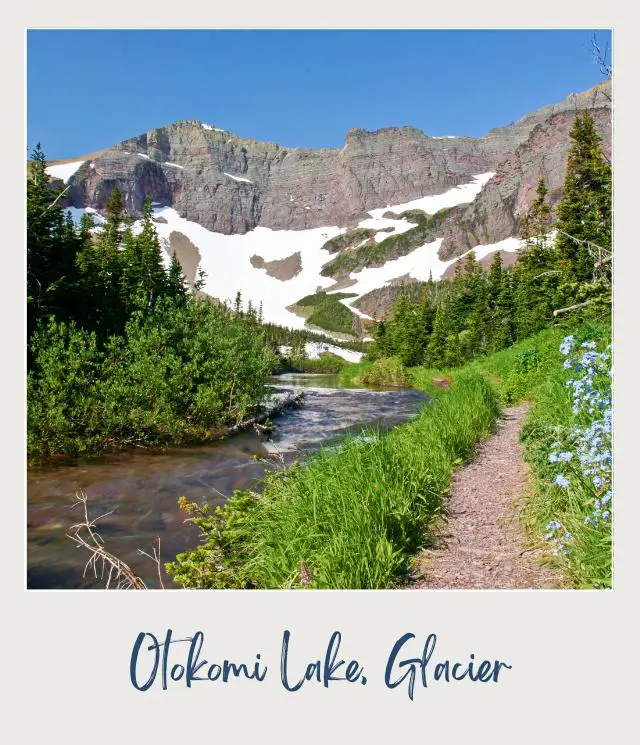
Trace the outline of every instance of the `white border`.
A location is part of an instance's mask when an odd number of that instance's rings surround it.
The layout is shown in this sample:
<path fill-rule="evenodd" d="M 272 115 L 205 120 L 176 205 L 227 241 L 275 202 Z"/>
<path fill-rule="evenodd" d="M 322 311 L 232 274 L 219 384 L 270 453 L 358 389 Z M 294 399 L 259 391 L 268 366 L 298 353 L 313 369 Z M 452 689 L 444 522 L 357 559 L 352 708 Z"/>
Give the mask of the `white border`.
<path fill-rule="evenodd" d="M 4 234 L 4 251 L 10 277 L 2 295 L 5 351 L 2 442 L 9 482 L 5 497 L 5 641 L 7 661 L 2 682 L 9 710 L 9 725 L 23 741 L 62 743 L 85 736 L 93 743 L 133 742 L 144 738 L 159 743 L 230 739 L 236 742 L 395 742 L 400 740 L 495 743 L 590 743 L 630 741 L 635 730 L 632 703 L 638 654 L 633 632 L 638 582 L 633 560 L 639 507 L 634 484 L 637 348 L 635 286 L 640 277 L 631 200 L 637 200 L 638 157 L 633 138 L 639 119 L 636 96 L 637 45 L 632 13 L 601 7 L 586 15 L 583 2 L 536 3 L 536 17 L 523 15 L 506 3 L 456 4 L 455 8 L 395 5 L 374 17 L 371 4 L 324 3 L 316 18 L 304 18 L 302 4 L 278 2 L 240 10 L 203 5 L 197 12 L 161 1 L 133 8 L 130 2 L 115 1 L 91 14 L 86 5 L 71 1 L 61 6 L 32 2 L 28 9 L 10 8 L 2 33 L 1 68 L 8 78 L 2 124 L 6 157 L 1 188 L 4 214 L 15 216 Z M 19 73 L 25 27 L 119 26 L 230 27 L 458 27 L 461 17 L 467 27 L 597 28 L 615 26 L 615 353 L 616 583 L 612 592 L 469 591 L 389 592 L 215 592 L 125 593 L 24 590 L 24 532 L 16 526 L 24 524 L 24 403 L 18 392 L 24 390 L 24 158 L 23 78 Z M 367 667 L 368 687 L 308 687 L 296 695 L 284 692 L 276 675 L 257 688 L 247 684 L 137 693 L 130 685 L 127 674 L 131 647 L 138 630 L 160 632 L 171 626 L 179 636 L 205 630 L 207 655 L 251 658 L 259 650 L 276 674 L 282 629 L 292 629 L 299 657 L 321 654 L 333 629 L 344 632 L 344 653 L 357 655 Z M 500 686 L 431 686 L 410 703 L 404 692 L 386 690 L 381 677 L 392 641 L 409 629 L 422 637 L 433 631 L 439 635 L 439 653 L 464 660 L 469 652 L 498 657 L 515 666 Z"/>

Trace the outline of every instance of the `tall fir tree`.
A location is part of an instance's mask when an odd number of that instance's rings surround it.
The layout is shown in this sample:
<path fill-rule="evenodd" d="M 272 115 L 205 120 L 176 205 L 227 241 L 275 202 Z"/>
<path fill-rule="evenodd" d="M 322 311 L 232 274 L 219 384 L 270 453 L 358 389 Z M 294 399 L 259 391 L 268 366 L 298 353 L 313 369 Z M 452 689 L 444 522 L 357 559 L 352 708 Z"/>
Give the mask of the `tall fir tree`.
<path fill-rule="evenodd" d="M 39 143 L 32 154 L 27 181 L 27 331 L 29 339 L 41 317 L 52 315 L 59 320 L 67 320 L 75 316 L 79 279 L 75 258 L 83 245 L 83 234 L 76 230 L 70 215 L 65 216 L 62 204 L 63 191 L 51 185 L 46 169 L 46 159 Z"/>
<path fill-rule="evenodd" d="M 563 273 L 572 277 L 578 284 L 591 281 L 598 258 L 597 246 L 607 251 L 611 250 L 612 221 L 611 202 L 612 177 L 611 166 L 604 154 L 594 121 L 589 112 L 585 111 L 576 117 L 570 135 L 572 142 L 569 153 L 564 188 L 564 196 L 558 208 L 555 226 L 558 230 L 556 244 L 562 264 Z"/>
<path fill-rule="evenodd" d="M 514 299 L 516 307 L 516 328 L 517 338 L 523 338 L 540 330 L 550 324 L 561 273 L 557 259 L 557 251 L 549 238 L 550 222 L 550 207 L 547 201 L 548 190 L 544 180 L 540 179 L 537 188 L 537 197 L 533 201 L 528 212 L 525 216 L 521 235 L 525 243 L 519 252 L 517 264 L 514 272 L 515 286 Z"/>

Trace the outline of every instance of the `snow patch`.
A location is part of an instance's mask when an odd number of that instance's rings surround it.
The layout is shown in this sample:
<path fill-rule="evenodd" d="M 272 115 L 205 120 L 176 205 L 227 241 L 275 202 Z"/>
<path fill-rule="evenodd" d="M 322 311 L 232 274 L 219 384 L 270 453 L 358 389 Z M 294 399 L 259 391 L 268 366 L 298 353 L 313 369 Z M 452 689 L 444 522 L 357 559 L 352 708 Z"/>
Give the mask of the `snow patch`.
<path fill-rule="evenodd" d="M 184 169 L 184 166 L 174 163 L 166 161 L 163 165 L 181 169 Z"/>
<path fill-rule="evenodd" d="M 86 161 L 81 160 L 68 163 L 60 164 L 46 167 L 46 173 L 50 176 L 54 178 L 60 179 L 66 184 L 68 181 Z"/>
<path fill-rule="evenodd" d="M 479 260 L 497 251 L 514 252 L 520 249 L 524 243 L 524 241 L 515 237 L 511 237 L 493 244 L 479 245 L 462 254 L 459 258 L 466 256 L 472 251 L 473 251 L 477 259 Z"/>
<path fill-rule="evenodd" d="M 427 214 L 432 215 L 443 209 L 467 203 L 471 203 L 490 179 L 494 176 L 496 172 L 487 172 L 473 177 L 471 182 L 457 186 L 442 194 L 423 197 L 401 204 L 372 210 L 368 212 L 373 218 L 380 217 L 386 212 L 390 211 L 399 214 L 405 211 L 415 209 L 423 211 Z"/>
<path fill-rule="evenodd" d="M 363 356 L 363 352 L 358 352 L 322 342 L 307 342 L 305 345 L 305 352 L 308 359 L 319 359 L 323 353 L 330 353 L 340 357 L 349 362 L 360 362 Z M 280 353 L 284 355 L 289 354 L 291 350 L 291 346 L 279 346 Z"/>
<path fill-rule="evenodd" d="M 147 160 L 150 160 L 150 157 L 146 154 L 142 153 L 138 153 L 139 157 L 143 158 Z"/>
<path fill-rule="evenodd" d="M 238 177 L 233 175 L 226 172 L 222 173 L 237 182 L 254 183 L 248 179 L 242 177 Z"/>
<path fill-rule="evenodd" d="M 169 235 L 174 231 L 182 233 L 201 251 L 201 267 L 206 273 L 204 291 L 215 297 L 233 303 L 236 293 L 240 290 L 244 307 L 250 301 L 256 309 L 262 301 L 264 320 L 293 328 L 305 328 L 305 319 L 285 309 L 302 298 L 322 290 L 333 292 L 327 288 L 335 284 L 335 279 L 320 275 L 323 266 L 335 256 L 322 247 L 328 240 L 346 232 L 346 228 L 334 226 L 300 230 L 275 230 L 259 227 L 245 234 L 227 235 L 211 232 L 197 223 L 182 218 L 173 208 L 156 206 L 153 213 L 167 220 L 154 226 L 165 247 L 167 263 Z M 381 267 L 371 267 L 349 274 L 355 284 L 346 290 L 355 296 L 341 299 L 342 304 L 359 317 L 367 319 L 367 315 L 352 305 L 359 297 L 405 275 L 417 280 L 440 279 L 446 270 L 456 259 L 443 262 L 437 254 L 442 242 L 441 238 L 415 249 L 409 254 L 387 262 Z M 376 241 L 411 229 L 414 224 L 404 219 L 395 220 L 381 217 L 387 210 L 399 212 L 416 207 L 432 214 L 445 207 L 471 202 L 494 173 L 488 173 L 473 177 L 470 183 L 452 189 L 443 194 L 420 198 L 404 204 L 371 210 L 368 218 L 360 222 L 358 226 L 376 229 Z M 282 281 L 251 265 L 250 258 L 257 254 L 267 262 L 286 258 L 300 251 L 302 271 L 290 280 Z M 489 246 L 477 246 L 472 249 L 480 259 L 495 250 L 516 251 L 520 244 L 519 239 L 511 238 Z M 230 179 L 251 183 L 249 180 L 224 172 Z M 386 227 L 393 227 L 393 233 L 379 232 Z"/>
<path fill-rule="evenodd" d="M 442 237 L 415 249 L 406 255 L 387 262 L 382 267 L 367 267 L 358 272 L 354 272 L 349 275 L 350 279 L 355 280 L 356 284 L 349 287 L 347 291 L 357 296 L 340 300 L 344 305 L 361 317 L 370 318 L 353 306 L 354 302 L 363 295 L 375 289 L 381 288 L 394 279 L 406 276 L 421 281 L 427 281 L 430 275 L 435 279 L 440 279 L 446 270 L 456 259 L 448 261 L 442 261 L 438 255 L 438 251 L 442 243 Z"/>
<path fill-rule="evenodd" d="M 106 221 L 104 217 L 98 213 L 95 209 L 90 207 L 86 208 L 66 207 L 63 212 L 69 212 L 71 215 L 75 225 L 80 226 L 83 215 L 87 214 L 92 216 L 94 221 L 95 226 L 91 232 L 101 232 L 102 226 Z"/>
<path fill-rule="evenodd" d="M 236 293 L 240 290 L 245 308 L 249 300 L 256 309 L 262 301 L 264 320 L 293 328 L 305 328 L 305 319 L 285 309 L 307 295 L 314 294 L 319 287 L 324 289 L 334 284 L 334 278 L 321 276 L 320 271 L 332 256 L 323 246 L 327 239 L 341 234 L 345 230 L 335 226 L 296 231 L 275 231 L 268 228 L 259 227 L 245 234 L 226 235 L 210 231 L 198 224 L 184 219 L 171 207 L 154 208 L 154 215 L 163 217 L 167 222 L 153 224 L 160 237 L 168 240 L 171 232 L 178 231 L 187 236 L 200 251 L 202 268 L 206 273 L 204 291 L 217 298 L 233 303 Z M 285 282 L 265 274 L 264 270 L 252 267 L 250 257 L 258 253 L 266 262 L 286 258 L 300 251 L 302 268 L 299 274 Z"/>

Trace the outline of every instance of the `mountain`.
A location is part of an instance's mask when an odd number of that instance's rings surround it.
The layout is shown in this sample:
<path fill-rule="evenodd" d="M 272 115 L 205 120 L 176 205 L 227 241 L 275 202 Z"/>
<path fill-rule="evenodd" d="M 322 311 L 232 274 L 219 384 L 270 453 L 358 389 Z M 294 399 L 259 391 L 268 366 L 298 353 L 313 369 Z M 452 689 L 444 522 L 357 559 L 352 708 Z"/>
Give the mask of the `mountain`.
<path fill-rule="evenodd" d="M 300 326 L 305 318 L 286 309 L 319 290 L 351 292 L 339 301 L 358 316 L 369 315 L 355 309 L 366 294 L 368 309 L 378 311 L 370 295 L 394 282 L 442 276 L 456 258 L 473 248 L 480 259 L 495 250 L 515 251 L 520 222 L 534 196 L 538 179 L 545 177 L 554 206 L 561 198 L 572 122 L 578 110 L 590 109 L 608 155 L 611 150 L 611 89 L 608 81 L 582 94 L 571 94 L 563 102 L 543 108 L 480 138 L 430 136 L 412 127 L 348 131 L 342 148 L 289 148 L 242 138 L 200 121 L 182 121 L 153 130 L 86 157 L 53 164 L 48 171 L 68 184 L 67 204 L 77 216 L 87 209 L 101 211 L 115 185 L 122 190 L 127 210 L 138 215 L 148 195 L 157 203 L 156 224 L 169 252 L 175 250 L 192 279 L 199 264 L 208 272 L 207 291 L 217 297 L 233 297 L 238 289 L 254 303 L 264 302 L 265 319 Z"/>

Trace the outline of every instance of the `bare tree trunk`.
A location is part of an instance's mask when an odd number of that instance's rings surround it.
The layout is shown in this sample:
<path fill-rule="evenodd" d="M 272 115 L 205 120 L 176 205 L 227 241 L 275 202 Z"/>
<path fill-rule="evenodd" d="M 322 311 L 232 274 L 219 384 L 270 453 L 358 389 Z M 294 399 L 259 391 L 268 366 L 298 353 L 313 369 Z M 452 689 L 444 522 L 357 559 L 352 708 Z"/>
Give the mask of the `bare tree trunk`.
<path fill-rule="evenodd" d="M 587 301 L 580 303 L 572 305 L 568 307 L 554 310 L 553 313 L 554 317 L 555 317 L 561 314 L 566 313 L 579 308 L 584 307 L 590 304 L 592 300 L 587 300 Z"/>

